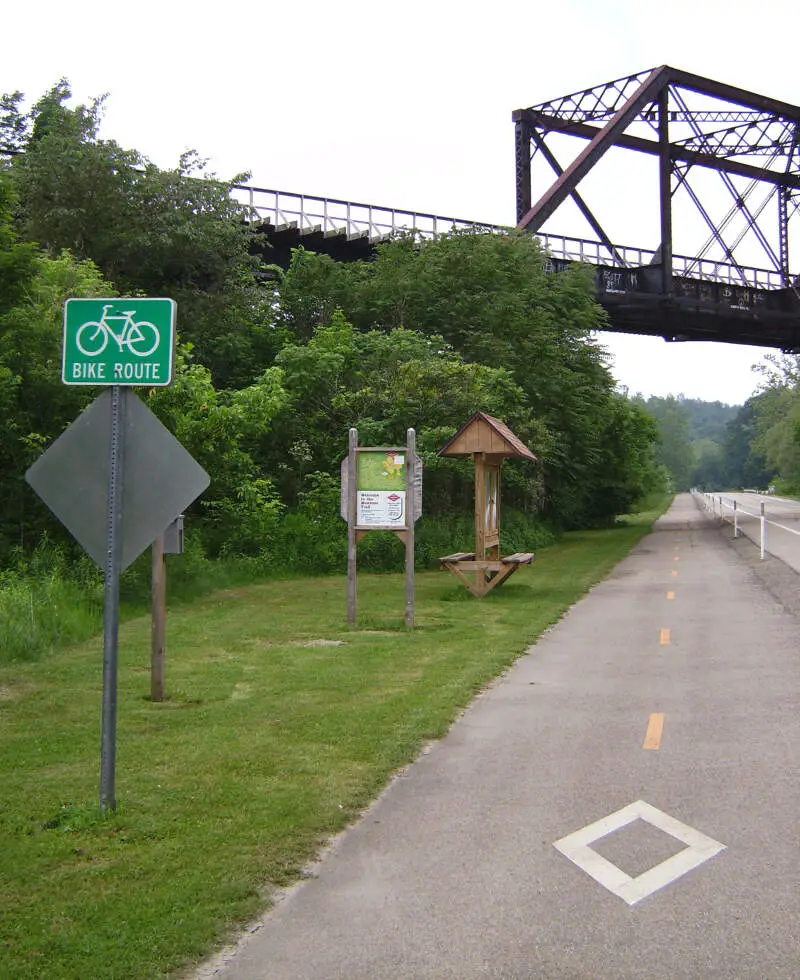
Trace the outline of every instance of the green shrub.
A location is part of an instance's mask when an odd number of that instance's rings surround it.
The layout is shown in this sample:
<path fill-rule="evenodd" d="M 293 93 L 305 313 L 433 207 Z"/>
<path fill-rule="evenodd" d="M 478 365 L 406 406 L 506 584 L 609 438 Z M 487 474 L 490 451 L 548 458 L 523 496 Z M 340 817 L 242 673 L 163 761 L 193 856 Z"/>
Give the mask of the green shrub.
<path fill-rule="evenodd" d="M 24 577 L 18 573 L 6 572 L 0 578 L 0 663 L 22 660 L 35 660 L 51 650 L 68 644 L 98 631 L 102 624 L 102 590 L 89 590 L 72 580 L 53 573 L 43 577 Z"/>

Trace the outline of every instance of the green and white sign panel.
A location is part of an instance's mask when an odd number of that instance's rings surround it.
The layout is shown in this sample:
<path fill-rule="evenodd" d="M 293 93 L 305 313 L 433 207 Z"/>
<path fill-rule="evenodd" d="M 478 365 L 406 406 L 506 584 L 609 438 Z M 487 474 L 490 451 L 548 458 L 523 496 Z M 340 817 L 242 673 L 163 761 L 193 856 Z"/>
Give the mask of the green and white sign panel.
<path fill-rule="evenodd" d="M 62 367 L 62 382 L 72 385 L 88 385 L 165 386 L 172 383 L 176 313 L 175 301 L 165 298 L 112 298 L 68 299 L 65 304 Z"/>
<path fill-rule="evenodd" d="M 376 451 L 359 451 L 357 457 L 357 525 L 361 527 L 372 527 L 381 528 L 404 527 L 406 523 L 406 454 L 402 451 L 389 449 Z"/>

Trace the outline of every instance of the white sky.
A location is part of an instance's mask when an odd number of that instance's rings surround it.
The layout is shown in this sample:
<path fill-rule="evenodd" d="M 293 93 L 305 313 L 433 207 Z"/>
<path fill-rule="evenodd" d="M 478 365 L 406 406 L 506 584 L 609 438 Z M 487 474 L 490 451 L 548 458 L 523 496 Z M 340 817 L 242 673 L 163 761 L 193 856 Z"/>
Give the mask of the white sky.
<path fill-rule="evenodd" d="M 196 148 L 220 177 L 248 170 L 258 186 L 514 225 L 515 171 L 512 111 L 664 63 L 796 104 L 800 99 L 797 71 L 797 6 L 787 0 L 675 0 L 660 4 L 615 0 L 563 0 L 553 3 L 500 0 L 479 5 L 463 0 L 264 0 L 222 4 L 143 0 L 127 4 L 94 0 L 41 0 L 37 3 L 5 5 L 0 91 L 22 90 L 32 102 L 64 75 L 79 101 L 109 93 L 102 136 L 139 150 L 160 166 L 173 166 L 182 150 Z M 601 335 L 614 356 L 613 375 L 632 392 L 668 394 L 741 404 L 755 389 L 758 379 L 750 370 L 765 351 L 722 344 L 667 344 L 659 339 Z M 655 247 L 656 242 L 637 240 L 635 217 L 640 204 L 619 170 L 605 189 L 605 209 L 616 201 L 611 237 L 625 244 Z M 642 192 L 649 205 L 657 200 L 656 185 Z"/>

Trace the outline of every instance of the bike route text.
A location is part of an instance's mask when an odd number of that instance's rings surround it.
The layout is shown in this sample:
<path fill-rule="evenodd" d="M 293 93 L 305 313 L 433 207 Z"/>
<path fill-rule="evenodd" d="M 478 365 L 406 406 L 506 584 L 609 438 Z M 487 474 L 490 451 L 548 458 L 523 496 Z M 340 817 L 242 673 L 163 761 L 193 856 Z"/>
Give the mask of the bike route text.
<path fill-rule="evenodd" d="M 158 382 L 163 380 L 161 373 L 163 365 L 157 362 L 123 363 L 116 362 L 109 364 L 102 362 L 76 362 L 71 363 L 71 379 L 75 381 L 89 381 L 95 379 L 99 381 L 127 381 Z"/>

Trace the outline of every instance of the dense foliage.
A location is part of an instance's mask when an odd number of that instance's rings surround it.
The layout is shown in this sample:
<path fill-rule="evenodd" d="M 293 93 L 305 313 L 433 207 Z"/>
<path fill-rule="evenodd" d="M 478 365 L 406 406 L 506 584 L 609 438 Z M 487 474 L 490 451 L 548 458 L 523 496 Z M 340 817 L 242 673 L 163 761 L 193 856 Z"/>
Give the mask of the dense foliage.
<path fill-rule="evenodd" d="M 61 314 L 69 296 L 168 295 L 178 302 L 180 343 L 175 382 L 169 389 L 139 390 L 145 401 L 212 476 L 212 485 L 192 510 L 190 525 L 205 555 L 280 555 L 281 563 L 320 569 L 337 567 L 343 559 L 343 527 L 338 516 L 339 460 L 346 454 L 348 428 L 358 426 L 361 445 L 403 444 L 412 426 L 425 467 L 422 541 L 463 518 L 468 529 L 472 504 L 471 465 L 437 458 L 437 449 L 478 409 L 503 418 L 537 456 L 538 463 L 512 463 L 505 468 L 503 500 L 509 514 L 526 514 L 545 538 L 551 529 L 607 525 L 660 482 L 654 455 L 656 428 L 650 413 L 615 390 L 604 352 L 592 338 L 604 322 L 587 271 L 577 266 L 555 276 L 544 271 L 545 256 L 535 240 L 524 235 L 452 232 L 425 242 L 402 236 L 377 246 L 375 260 L 344 263 L 298 249 L 288 271 L 264 263 L 246 212 L 231 196 L 231 183 L 211 176 L 195 153 L 186 153 L 174 170 L 160 170 L 140 154 L 99 137 L 103 101 L 70 108 L 70 86 L 62 80 L 25 113 L 21 93 L 4 95 L 0 106 L 0 265 L 0 408 L 4 421 L 0 455 L 0 568 L 17 562 L 48 538 L 77 554 L 59 526 L 23 481 L 24 470 L 99 392 L 60 383 Z"/>
<path fill-rule="evenodd" d="M 656 457 L 667 473 L 672 489 L 680 491 L 694 487 L 707 490 L 765 488 L 774 484 L 786 492 L 800 489 L 800 373 L 796 356 L 769 356 L 759 369 L 764 379 L 759 391 L 741 406 L 731 406 L 716 402 L 710 403 L 678 396 L 636 398 L 637 402 L 653 416 L 658 424 L 659 436 Z"/>
<path fill-rule="evenodd" d="M 744 406 L 749 411 L 742 419 L 743 434 L 749 441 L 748 463 L 761 479 L 752 479 L 749 484 L 763 486 L 770 482 L 781 492 L 797 496 L 800 492 L 800 359 L 797 355 L 768 355 L 761 367 L 762 380 L 761 391 Z"/>

